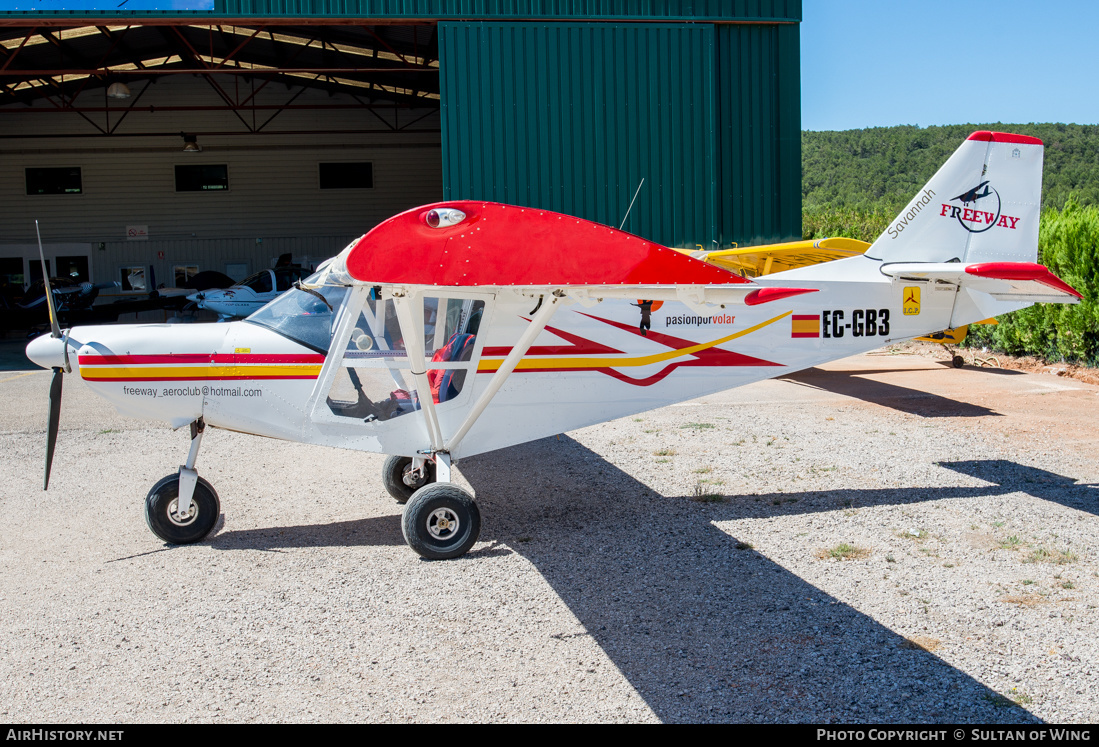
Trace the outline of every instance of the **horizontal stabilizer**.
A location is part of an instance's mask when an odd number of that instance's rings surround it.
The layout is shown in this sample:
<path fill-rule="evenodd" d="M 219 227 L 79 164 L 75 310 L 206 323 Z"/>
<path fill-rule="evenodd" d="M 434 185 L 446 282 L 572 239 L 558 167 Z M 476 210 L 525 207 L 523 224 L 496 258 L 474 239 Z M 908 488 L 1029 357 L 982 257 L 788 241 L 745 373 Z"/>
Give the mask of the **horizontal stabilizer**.
<path fill-rule="evenodd" d="M 1002 301 L 1076 303 L 1081 299 L 1082 295 L 1055 275 L 1047 267 L 1034 263 L 1022 262 L 945 263 L 889 263 L 882 266 L 882 274 L 902 280 L 946 282 L 967 289 L 982 292 Z"/>

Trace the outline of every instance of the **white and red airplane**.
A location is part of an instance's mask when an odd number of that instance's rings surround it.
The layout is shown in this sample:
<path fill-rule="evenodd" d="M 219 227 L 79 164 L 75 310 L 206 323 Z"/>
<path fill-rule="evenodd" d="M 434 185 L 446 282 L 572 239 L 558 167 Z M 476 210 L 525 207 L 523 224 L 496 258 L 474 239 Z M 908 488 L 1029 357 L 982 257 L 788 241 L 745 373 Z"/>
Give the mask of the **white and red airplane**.
<path fill-rule="evenodd" d="M 221 510 L 217 493 L 194 469 L 206 426 L 294 441 L 388 454 L 382 483 L 404 508 L 402 527 L 407 544 L 426 558 L 452 558 L 467 552 L 479 537 L 480 515 L 472 496 L 450 481 L 459 459 L 765 379 L 1042 302 L 1075 303 L 1081 295 L 1036 262 L 1043 148 L 1037 138 L 979 131 L 970 136 L 864 254 L 747 279 L 706 260 L 603 225 L 543 210 L 474 201 L 444 202 L 404 212 L 380 224 L 321 267 L 320 271 L 245 320 L 226 324 L 92 326 L 54 332 L 30 343 L 26 353 L 36 364 L 53 369 L 46 467 L 47 486 L 56 436 L 63 373 L 73 371 L 125 415 L 166 421 L 174 428 L 190 425 L 191 447 L 185 464 L 151 488 L 144 514 L 152 532 L 172 545 L 200 541 L 212 530 Z"/>

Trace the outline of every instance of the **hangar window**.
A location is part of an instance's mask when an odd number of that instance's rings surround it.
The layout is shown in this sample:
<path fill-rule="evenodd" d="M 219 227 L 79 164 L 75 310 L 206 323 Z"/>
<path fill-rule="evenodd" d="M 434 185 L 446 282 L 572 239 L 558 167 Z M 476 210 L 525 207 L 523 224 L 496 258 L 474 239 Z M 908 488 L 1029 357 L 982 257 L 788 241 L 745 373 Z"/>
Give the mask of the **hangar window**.
<path fill-rule="evenodd" d="M 321 189 L 360 189 L 373 187 L 372 162 L 341 162 L 337 163 L 319 163 L 319 180 Z"/>
<path fill-rule="evenodd" d="M 22 257 L 11 257 L 9 258 L 0 258 L 0 287 L 9 285 L 16 289 L 22 290 L 25 276 Z"/>
<path fill-rule="evenodd" d="M 31 195 L 58 194 L 82 194 L 81 167 L 29 167 L 25 170 L 26 188 L 26 194 Z"/>
<path fill-rule="evenodd" d="M 184 288 L 187 284 L 199 271 L 198 265 L 173 265 L 174 286 L 178 288 Z"/>
<path fill-rule="evenodd" d="M 197 165 L 175 165 L 175 183 L 177 192 L 194 191 L 218 191 L 229 190 L 227 164 L 201 164 Z"/>
<path fill-rule="evenodd" d="M 148 290 L 146 278 L 146 268 L 143 266 L 124 266 L 120 268 L 120 274 L 121 290 L 124 292 L 143 292 Z"/>

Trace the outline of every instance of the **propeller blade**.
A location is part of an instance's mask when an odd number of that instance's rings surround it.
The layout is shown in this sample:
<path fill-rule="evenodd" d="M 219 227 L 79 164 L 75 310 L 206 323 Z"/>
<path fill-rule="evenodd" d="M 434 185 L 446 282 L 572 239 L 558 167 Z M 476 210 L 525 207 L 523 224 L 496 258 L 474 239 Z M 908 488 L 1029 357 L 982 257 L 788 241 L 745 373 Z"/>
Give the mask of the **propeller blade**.
<path fill-rule="evenodd" d="M 42 268 L 44 287 L 47 300 L 48 310 L 52 333 L 52 337 L 59 338 L 62 336 L 56 314 L 56 307 L 54 301 L 50 280 L 41 240 L 38 221 L 35 220 L 38 243 Z"/>
<path fill-rule="evenodd" d="M 64 371 L 59 367 L 55 367 L 50 387 L 49 400 L 49 412 L 44 484 L 44 490 L 48 490 L 48 486 L 58 431 Z"/>

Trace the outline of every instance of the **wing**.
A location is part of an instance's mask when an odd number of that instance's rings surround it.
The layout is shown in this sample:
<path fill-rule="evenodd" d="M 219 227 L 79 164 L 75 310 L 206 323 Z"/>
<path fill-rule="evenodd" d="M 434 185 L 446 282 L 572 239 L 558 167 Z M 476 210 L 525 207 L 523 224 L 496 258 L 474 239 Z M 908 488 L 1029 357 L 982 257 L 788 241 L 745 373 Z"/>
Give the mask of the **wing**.
<path fill-rule="evenodd" d="M 828 262 L 862 254 L 870 247 L 869 243 L 847 238 L 826 238 L 759 246 L 692 253 L 691 256 L 747 277 L 757 277 L 796 268 Z"/>
<path fill-rule="evenodd" d="M 762 287 L 721 266 L 607 226 L 545 210 L 476 201 L 458 201 L 413 208 L 378 225 L 341 255 L 348 274 L 362 284 L 483 288 L 507 288 L 526 294 L 558 292 L 584 303 L 607 298 L 678 300 L 688 304 L 760 304 L 818 290 L 810 288 Z"/>

